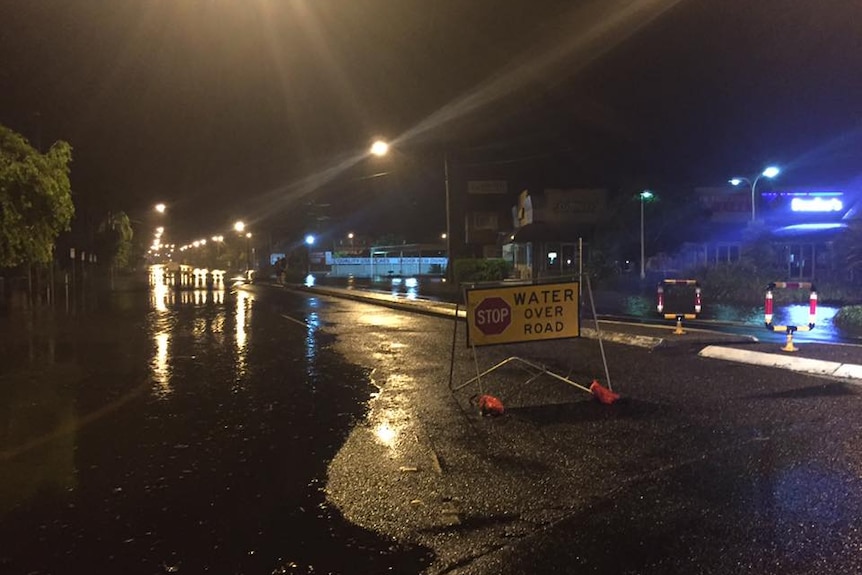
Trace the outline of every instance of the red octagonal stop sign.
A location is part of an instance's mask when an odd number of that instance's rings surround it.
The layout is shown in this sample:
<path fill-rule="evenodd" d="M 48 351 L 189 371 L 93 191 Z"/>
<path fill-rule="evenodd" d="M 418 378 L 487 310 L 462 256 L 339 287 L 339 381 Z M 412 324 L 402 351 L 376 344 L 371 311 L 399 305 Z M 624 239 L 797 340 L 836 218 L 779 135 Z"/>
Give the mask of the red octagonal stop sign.
<path fill-rule="evenodd" d="M 509 325 L 511 321 L 511 308 L 507 302 L 499 297 L 490 297 L 481 301 L 477 306 L 475 310 L 474 317 L 476 327 L 486 335 L 496 335 L 502 333 Z"/>

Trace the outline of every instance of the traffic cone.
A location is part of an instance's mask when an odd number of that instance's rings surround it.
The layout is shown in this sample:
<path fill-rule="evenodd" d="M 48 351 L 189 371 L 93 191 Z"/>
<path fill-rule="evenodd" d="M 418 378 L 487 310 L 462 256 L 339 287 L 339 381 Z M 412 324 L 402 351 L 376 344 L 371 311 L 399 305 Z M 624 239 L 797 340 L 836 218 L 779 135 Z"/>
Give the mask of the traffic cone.
<path fill-rule="evenodd" d="M 505 409 L 500 399 L 487 394 L 478 396 L 477 402 L 481 416 L 500 416 L 504 414 Z"/>
<path fill-rule="evenodd" d="M 601 403 L 609 405 L 617 401 L 620 397 L 620 395 L 602 386 L 597 380 L 594 380 L 589 388 L 592 395 Z"/>

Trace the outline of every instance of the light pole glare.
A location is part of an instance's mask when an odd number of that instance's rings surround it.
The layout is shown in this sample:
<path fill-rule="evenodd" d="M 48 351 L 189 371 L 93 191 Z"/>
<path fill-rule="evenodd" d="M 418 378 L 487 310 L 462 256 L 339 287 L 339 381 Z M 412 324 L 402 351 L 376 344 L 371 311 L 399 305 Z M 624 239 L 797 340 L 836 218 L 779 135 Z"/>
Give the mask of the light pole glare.
<path fill-rule="evenodd" d="M 756 222 L 756 189 L 758 181 L 763 177 L 771 179 L 775 177 L 780 173 L 780 169 L 775 166 L 767 166 L 762 172 L 752 179 L 735 177 L 727 181 L 732 185 L 735 186 L 745 183 L 750 186 L 751 198 L 751 222 Z"/>
<path fill-rule="evenodd" d="M 645 280 L 645 249 L 644 216 L 644 206 L 645 202 L 653 198 L 655 194 L 649 190 L 644 190 L 639 193 L 640 205 L 640 278 Z"/>
<path fill-rule="evenodd" d="M 245 228 L 245 224 L 241 221 L 237 221 L 234 225 L 234 230 L 238 232 L 243 232 Z"/>
<path fill-rule="evenodd" d="M 370 149 L 371 154 L 379 157 L 384 156 L 388 153 L 389 147 L 388 143 L 382 140 L 376 140 L 372 145 Z"/>
<path fill-rule="evenodd" d="M 314 244 L 315 240 L 315 236 L 308 234 L 305 238 L 305 243 L 310 246 Z"/>
<path fill-rule="evenodd" d="M 154 206 L 155 211 L 159 212 L 160 213 L 165 213 L 166 209 L 166 205 L 163 203 L 159 203 Z"/>

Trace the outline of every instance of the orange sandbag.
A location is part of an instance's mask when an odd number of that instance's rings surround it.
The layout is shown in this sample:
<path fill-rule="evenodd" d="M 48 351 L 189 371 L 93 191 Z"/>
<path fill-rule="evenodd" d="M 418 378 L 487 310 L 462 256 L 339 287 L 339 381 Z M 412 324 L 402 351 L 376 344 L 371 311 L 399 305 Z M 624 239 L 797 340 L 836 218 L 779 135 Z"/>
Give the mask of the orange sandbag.
<path fill-rule="evenodd" d="M 594 380 L 589 388 L 591 393 L 600 403 L 607 404 L 612 404 L 620 398 L 620 395 L 600 385 L 597 380 Z"/>
<path fill-rule="evenodd" d="M 478 405 L 481 415 L 486 416 L 486 415 L 497 416 L 503 415 L 505 410 L 501 400 L 491 395 L 484 394 L 479 396 L 477 400 Z"/>

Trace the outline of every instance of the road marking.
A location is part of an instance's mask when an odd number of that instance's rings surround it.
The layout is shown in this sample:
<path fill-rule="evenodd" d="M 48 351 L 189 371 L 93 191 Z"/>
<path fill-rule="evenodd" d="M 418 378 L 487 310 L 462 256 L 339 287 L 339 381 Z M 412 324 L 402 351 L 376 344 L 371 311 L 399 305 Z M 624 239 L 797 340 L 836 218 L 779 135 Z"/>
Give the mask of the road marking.
<path fill-rule="evenodd" d="M 308 325 L 306 321 L 300 320 L 284 314 L 280 314 L 283 318 L 293 322 L 300 325 L 304 327 L 308 327 Z"/>

